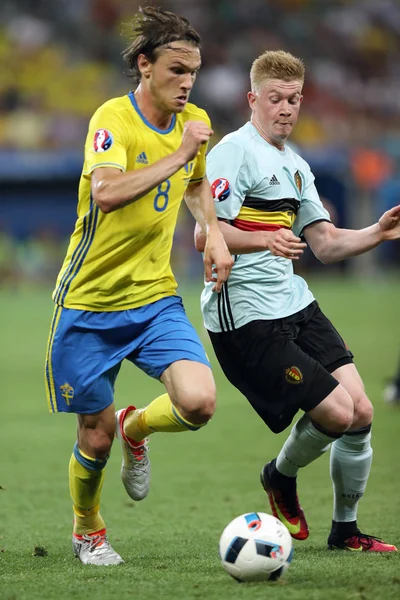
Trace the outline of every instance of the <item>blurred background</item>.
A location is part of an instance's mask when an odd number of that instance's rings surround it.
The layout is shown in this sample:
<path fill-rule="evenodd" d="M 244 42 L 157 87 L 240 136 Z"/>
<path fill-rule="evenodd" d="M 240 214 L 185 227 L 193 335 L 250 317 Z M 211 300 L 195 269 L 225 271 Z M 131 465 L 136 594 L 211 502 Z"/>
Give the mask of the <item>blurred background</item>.
<path fill-rule="evenodd" d="M 338 226 L 360 228 L 374 221 L 383 211 L 400 201 L 400 2 L 396 0 L 184 0 L 161 0 L 154 4 L 186 16 L 202 36 L 203 65 L 192 95 L 192 100 L 208 111 L 215 129 L 214 144 L 226 133 L 242 125 L 249 117 L 246 93 L 249 88 L 249 71 L 252 61 L 266 49 L 285 49 L 304 59 L 306 66 L 306 82 L 300 119 L 292 139 L 315 172 L 318 189 Z M 141 3 L 136 0 L 2 0 L 0 11 L 0 285 L 17 289 L 26 285 L 51 285 L 58 272 L 75 219 L 78 180 L 82 164 L 84 142 L 89 119 L 98 106 L 111 97 L 126 94 L 132 84 L 125 74 L 121 53 L 127 42 L 125 25 Z M 202 266 L 192 244 L 192 221 L 183 209 L 172 260 L 179 281 L 198 280 Z M 363 276 L 399 270 L 400 244 L 390 243 L 361 258 L 326 270 Z M 300 266 L 301 270 L 314 271 L 320 267 L 308 253 Z"/>
<path fill-rule="evenodd" d="M 199 299 L 202 282 L 202 260 L 193 248 L 193 220 L 183 204 L 173 254 L 173 264 L 188 315 L 203 339 L 212 364 L 218 392 L 218 411 L 212 424 L 196 435 L 151 436 L 153 479 L 149 500 L 133 510 L 119 481 L 120 453 L 116 447 L 109 462 L 102 509 L 116 547 L 127 561 L 124 578 L 119 572 L 97 575 L 73 565 L 69 549 L 71 510 L 68 489 L 67 465 L 75 437 L 75 416 L 50 417 L 46 408 L 43 368 L 52 307 L 51 293 L 76 219 L 77 190 L 89 117 L 108 98 L 126 94 L 131 88 L 120 53 L 128 42 L 121 32 L 139 6 L 138 0 L 0 0 L 0 535 L 0 597 L 5 600 L 86 599 L 88 587 L 101 598 L 131 597 L 133 584 L 136 595 L 147 599 L 265 598 L 265 588 L 242 588 L 235 594 L 217 561 L 218 534 L 233 517 L 249 510 L 268 510 L 258 479 L 261 466 L 278 452 L 285 436 L 270 433 L 238 391 L 228 383 L 216 361 L 202 328 Z M 153 4 L 186 16 L 203 37 L 203 64 L 191 99 L 209 112 L 215 130 L 214 143 L 250 118 L 246 99 L 251 62 L 266 49 L 285 49 L 304 59 L 306 66 L 304 100 L 292 141 L 312 167 L 318 188 L 337 226 L 360 228 L 375 222 L 384 211 L 400 202 L 400 0 L 159 0 Z M 374 463 L 368 490 L 362 505 L 360 528 L 400 546 L 398 516 L 400 445 L 387 441 L 398 439 L 400 428 L 400 403 L 384 403 L 385 385 L 395 377 L 399 360 L 400 242 L 391 242 L 349 262 L 321 267 L 308 251 L 295 268 L 305 274 L 323 310 L 336 326 L 356 356 L 356 363 L 374 407 Z M 300 498 L 312 525 L 312 542 L 298 549 L 282 595 L 299 599 L 324 598 L 329 587 L 331 599 L 364 598 L 399 598 L 398 561 L 333 561 L 322 557 L 331 518 L 331 488 L 327 455 L 311 465 L 301 477 Z M 143 406 L 162 393 L 162 386 L 125 361 L 117 382 L 115 407 Z M 36 547 L 48 549 L 48 558 L 38 558 Z"/>

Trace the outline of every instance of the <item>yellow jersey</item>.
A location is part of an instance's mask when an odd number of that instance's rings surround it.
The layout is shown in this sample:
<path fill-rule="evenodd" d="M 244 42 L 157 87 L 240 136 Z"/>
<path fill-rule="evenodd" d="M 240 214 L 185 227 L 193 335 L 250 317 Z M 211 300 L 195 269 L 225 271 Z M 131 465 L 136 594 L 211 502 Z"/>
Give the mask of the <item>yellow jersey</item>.
<path fill-rule="evenodd" d="M 132 91 L 125 96 L 109 100 L 96 111 L 90 122 L 85 148 L 85 158 L 80 181 L 76 223 L 62 268 L 58 276 L 53 298 L 58 305 L 70 308 L 95 311 L 116 311 L 139 307 L 176 293 L 177 284 L 170 267 L 170 257 L 173 237 L 180 205 L 188 185 L 202 180 L 205 175 L 206 143 L 202 146 L 196 158 L 141 198 L 133 203 L 108 214 L 102 213 L 91 197 L 91 175 L 95 168 L 112 167 L 124 171 L 141 169 L 176 151 L 180 146 L 185 122 L 189 120 L 201 120 L 210 125 L 210 120 L 206 112 L 189 102 L 182 113 L 173 115 L 170 127 L 165 130 L 158 129 L 148 122 L 138 107 Z"/>

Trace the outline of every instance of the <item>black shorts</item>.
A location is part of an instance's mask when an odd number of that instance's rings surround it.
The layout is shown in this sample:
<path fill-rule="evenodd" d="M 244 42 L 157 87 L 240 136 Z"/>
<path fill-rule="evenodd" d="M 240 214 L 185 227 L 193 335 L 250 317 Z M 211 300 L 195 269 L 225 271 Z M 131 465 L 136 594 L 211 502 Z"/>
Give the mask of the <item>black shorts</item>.
<path fill-rule="evenodd" d="M 209 332 L 216 356 L 227 378 L 248 400 L 259 415 L 273 432 L 278 433 L 284 430 L 291 422 L 298 410 L 308 411 L 314 408 L 331 393 L 339 382 L 330 374 L 341 366 L 353 362 L 353 354 L 349 351 L 340 335 L 329 320 L 320 309 L 318 303 L 315 301 L 303 310 L 289 317 L 273 320 L 255 320 L 233 331 L 217 333 Z"/>

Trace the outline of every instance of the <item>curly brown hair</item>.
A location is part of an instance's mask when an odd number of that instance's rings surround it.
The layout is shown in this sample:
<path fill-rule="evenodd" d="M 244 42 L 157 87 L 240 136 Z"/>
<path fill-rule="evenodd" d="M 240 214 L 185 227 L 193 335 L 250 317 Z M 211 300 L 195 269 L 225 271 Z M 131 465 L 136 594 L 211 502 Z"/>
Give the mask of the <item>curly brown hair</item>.
<path fill-rule="evenodd" d="M 144 54 L 152 64 L 157 60 L 159 54 L 157 51 L 160 47 L 165 46 L 174 41 L 183 40 L 192 43 L 195 47 L 200 48 L 201 39 L 199 35 L 192 27 L 188 20 L 171 12 L 162 10 L 151 6 L 140 7 L 138 12 L 134 17 L 131 24 L 131 43 L 122 53 L 125 60 L 128 64 L 129 70 L 128 75 L 138 82 L 141 77 L 137 61 L 140 54 Z"/>

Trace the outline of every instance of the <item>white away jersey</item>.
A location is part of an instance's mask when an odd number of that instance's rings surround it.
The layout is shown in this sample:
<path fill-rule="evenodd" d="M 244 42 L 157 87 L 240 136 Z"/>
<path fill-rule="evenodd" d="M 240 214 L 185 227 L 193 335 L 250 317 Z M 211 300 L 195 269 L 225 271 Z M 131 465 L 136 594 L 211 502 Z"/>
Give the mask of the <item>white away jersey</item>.
<path fill-rule="evenodd" d="M 330 221 L 330 217 L 321 202 L 314 184 L 314 177 L 308 164 L 287 145 L 282 152 L 264 140 L 249 121 L 240 129 L 226 136 L 212 149 L 207 158 L 207 175 L 211 184 L 218 218 L 227 220 L 231 225 L 246 231 L 273 231 L 282 227 L 291 229 L 298 237 L 307 225 L 317 221 Z M 201 306 L 206 328 L 213 332 L 229 331 L 257 319 L 267 320 L 287 317 L 307 307 L 314 299 L 305 281 L 293 273 L 292 260 L 272 255 L 269 251 L 237 255 L 230 277 L 220 294 L 212 292 L 213 282 L 207 283 L 201 297 Z"/>

